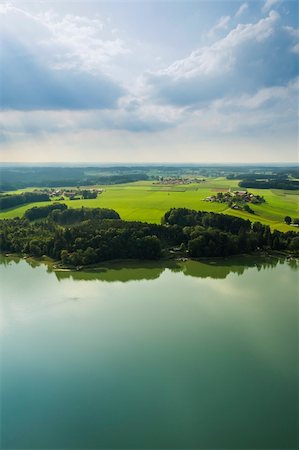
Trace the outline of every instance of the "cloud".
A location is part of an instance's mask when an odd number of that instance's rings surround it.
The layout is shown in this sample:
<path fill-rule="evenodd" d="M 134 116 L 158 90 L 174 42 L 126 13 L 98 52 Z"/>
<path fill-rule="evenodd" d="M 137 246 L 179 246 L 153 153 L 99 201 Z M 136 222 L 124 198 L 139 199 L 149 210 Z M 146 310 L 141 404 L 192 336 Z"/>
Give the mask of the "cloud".
<path fill-rule="evenodd" d="M 151 158 L 151 145 L 159 147 L 158 158 L 166 159 L 162 153 L 175 148 L 183 161 L 186 156 L 186 146 L 193 149 L 193 158 L 202 142 L 218 141 L 220 148 L 225 139 L 252 135 L 253 139 L 270 136 L 289 136 L 291 141 L 296 134 L 298 86 L 297 75 L 298 30 L 286 25 L 286 19 L 270 9 L 265 17 L 236 25 L 236 18 L 246 11 L 248 4 L 243 2 L 234 16 L 223 15 L 213 28 L 213 38 L 183 57 L 180 49 L 179 58 L 166 66 L 156 59 L 157 53 L 149 43 L 140 42 L 130 50 L 117 31 L 100 15 L 84 17 L 73 14 L 58 15 L 52 12 L 30 13 L 9 5 L 1 5 L 2 18 L 3 52 L 1 56 L 2 68 L 0 72 L 2 86 L 0 120 L 2 124 L 2 145 L 6 152 L 22 147 L 40 149 L 42 144 L 49 148 L 67 145 L 70 156 L 74 147 L 83 160 L 88 144 L 92 146 L 96 160 L 100 148 L 108 149 L 109 158 L 112 146 L 116 159 L 119 150 L 127 145 L 128 155 L 135 144 L 135 155 L 147 148 L 147 158 Z M 125 72 L 129 81 L 126 87 L 122 86 Z M 58 149 L 55 154 L 60 157 Z"/>
<path fill-rule="evenodd" d="M 249 43 L 262 43 L 270 37 L 273 33 L 273 28 L 280 16 L 275 12 L 271 11 L 268 17 L 259 21 L 254 24 L 239 24 L 224 37 L 208 47 L 202 47 L 192 52 L 191 55 L 184 59 L 176 62 L 160 73 L 167 75 L 171 75 L 177 78 L 191 78 L 197 75 L 219 73 L 230 69 L 235 61 L 234 53 L 239 48 Z"/>
<path fill-rule="evenodd" d="M 236 13 L 235 16 L 235 18 L 240 17 L 244 12 L 248 10 L 248 5 L 247 3 L 243 3 L 239 8 Z"/>
<path fill-rule="evenodd" d="M 271 108 L 275 105 L 281 105 L 285 101 L 289 106 L 291 105 L 295 106 L 299 89 L 299 78 L 297 77 L 285 86 L 277 86 L 259 89 L 254 95 L 242 95 L 241 97 L 229 98 L 231 99 L 226 98 L 218 100 L 214 103 L 220 109 L 225 109 L 226 111 L 231 108 L 254 110 L 263 108 L 266 109 Z"/>
<path fill-rule="evenodd" d="M 3 136 L 9 137 L 22 135 L 59 134 L 63 134 L 67 132 L 77 133 L 81 130 L 94 130 L 98 131 L 111 130 L 122 130 L 134 133 L 147 132 L 157 132 L 175 127 L 184 120 L 183 110 L 169 106 L 163 106 L 159 105 L 145 104 L 128 96 L 121 98 L 117 109 L 102 109 L 34 110 L 16 110 L 0 111 L 0 130 Z"/>
<path fill-rule="evenodd" d="M 290 26 L 284 26 L 283 29 L 291 36 L 295 38 L 299 38 L 299 31 L 298 27 L 297 29 Z"/>
<path fill-rule="evenodd" d="M 68 14 L 61 17 L 51 11 L 33 14 L 9 4 L 5 4 L 0 8 L 1 28 L 1 80 L 0 105 L 2 109 L 34 110 L 91 109 L 116 108 L 119 97 L 125 94 L 125 89 L 110 73 L 109 69 L 119 55 L 127 53 L 123 43 L 117 38 L 111 39 L 104 35 L 105 22 L 96 17 L 92 19 Z"/>
<path fill-rule="evenodd" d="M 190 129 L 196 129 L 198 134 L 202 137 L 241 136 L 246 136 L 253 135 L 255 139 L 262 138 L 267 138 L 275 136 L 280 139 L 283 136 L 297 136 L 297 101 L 299 90 L 299 78 L 284 86 L 268 88 L 258 90 L 254 95 L 243 95 L 240 97 L 225 97 L 211 102 L 203 109 L 190 111 L 190 115 L 189 119 L 186 123 Z"/>
<path fill-rule="evenodd" d="M 55 15 L 49 13 L 38 16 L 41 23 L 51 32 L 51 37 L 47 42 L 43 42 L 44 46 L 60 48 L 57 53 L 53 62 L 53 66 L 58 69 L 62 68 L 73 69 L 80 69 L 92 73 L 102 72 L 106 70 L 115 57 L 129 53 L 129 49 L 125 45 L 123 41 L 117 37 L 113 39 L 103 39 L 102 34 L 104 27 L 104 23 L 98 19 L 90 19 L 86 17 L 67 15 L 60 19 Z"/>
<path fill-rule="evenodd" d="M 211 38 L 215 36 L 216 33 L 220 30 L 226 30 L 231 19 L 231 17 L 229 16 L 222 16 L 217 22 L 211 29 L 208 34 Z"/>
<path fill-rule="evenodd" d="M 198 48 L 185 58 L 175 62 L 165 69 L 147 74 L 148 94 L 158 102 L 196 108 L 200 108 L 209 102 L 227 95 L 233 96 L 245 93 L 253 93 L 259 88 L 276 85 L 285 84 L 297 75 L 297 64 L 296 57 L 286 50 L 291 46 L 291 39 L 279 26 L 279 14 L 271 10 L 269 15 L 255 23 L 239 24 L 224 37 L 218 40 L 211 45 Z"/>
<path fill-rule="evenodd" d="M 98 110 L 24 111 L 9 111 L 0 113 L 0 119 L 2 135 L 6 141 L 22 138 L 27 136 L 52 135 L 65 135 L 65 133 L 78 133 L 84 130 L 99 132 L 111 131 L 116 132 L 122 131 L 134 134 L 155 134 L 171 129 L 176 129 L 186 136 L 195 130 L 199 136 L 212 138 L 230 134 L 246 134 L 254 132 L 255 136 L 271 134 L 277 135 L 282 132 L 288 130 L 289 135 L 296 134 L 297 124 L 297 101 L 299 89 L 299 77 L 286 85 L 259 89 L 252 95 L 228 96 L 209 102 L 204 108 L 198 109 L 179 108 L 143 103 L 138 99 L 129 96 L 121 98 L 119 102 L 119 108 L 114 110 Z"/>
<path fill-rule="evenodd" d="M 299 43 L 295 45 L 291 48 L 291 51 L 295 54 L 299 54 Z"/>
<path fill-rule="evenodd" d="M 115 29 L 111 29 L 107 22 L 97 16 L 92 18 L 70 14 L 60 16 L 51 10 L 34 14 L 30 13 L 23 9 L 15 7 L 10 4 L 5 4 L 0 11 L 2 18 L 2 29 L 7 34 L 14 35 L 17 28 L 29 46 L 35 49 L 36 53 L 52 68 L 61 69 L 80 69 L 94 74 L 99 72 L 108 74 L 110 66 L 117 57 L 131 53 L 123 41 L 118 37 Z"/>
<path fill-rule="evenodd" d="M 0 99 L 1 109 L 34 110 L 84 109 L 105 108 L 116 108 L 118 98 L 124 94 L 124 89 L 116 83 L 103 75 L 96 76 L 82 71 L 64 70 L 54 70 L 44 66 L 19 42 L 4 39 L 1 57 L 2 68 L 1 73 L 1 83 L 3 87 L 0 93 Z"/>
<path fill-rule="evenodd" d="M 263 4 L 262 10 L 263 12 L 267 12 L 275 5 L 281 2 L 279 1 L 281 0 L 266 0 L 264 6 Z"/>
<path fill-rule="evenodd" d="M 293 40 L 294 45 L 291 46 L 290 51 L 295 54 L 299 54 L 299 41 L 298 43 L 299 35 L 299 31 L 298 27 L 297 29 L 290 26 L 286 26 L 282 28 L 287 32 L 287 33 Z"/>

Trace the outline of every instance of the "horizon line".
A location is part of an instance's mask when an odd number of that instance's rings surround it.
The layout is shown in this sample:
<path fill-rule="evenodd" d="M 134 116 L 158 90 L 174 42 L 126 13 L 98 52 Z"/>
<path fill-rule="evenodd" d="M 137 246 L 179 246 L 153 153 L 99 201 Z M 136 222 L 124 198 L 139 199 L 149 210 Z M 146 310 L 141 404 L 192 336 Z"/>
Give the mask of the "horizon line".
<path fill-rule="evenodd" d="M 116 166 L 120 165 L 131 166 L 149 166 L 153 165 L 157 166 L 162 165 L 179 165 L 190 166 L 188 165 L 197 166 L 209 166 L 207 165 L 216 166 L 239 165 L 255 166 L 254 165 L 264 166 L 281 165 L 299 165 L 299 161 L 261 162 L 238 162 L 234 161 L 224 162 L 173 162 L 169 161 L 159 162 L 155 161 L 151 162 L 127 162 L 123 161 L 113 162 L 104 162 L 86 161 L 88 162 L 78 161 L 71 162 L 65 161 L 49 161 L 45 162 L 35 161 L 1 162 L 0 160 L 0 166 L 27 165 L 39 165 L 43 166 L 60 165 L 76 166 L 80 165 L 85 167 L 89 165 L 110 166 Z"/>

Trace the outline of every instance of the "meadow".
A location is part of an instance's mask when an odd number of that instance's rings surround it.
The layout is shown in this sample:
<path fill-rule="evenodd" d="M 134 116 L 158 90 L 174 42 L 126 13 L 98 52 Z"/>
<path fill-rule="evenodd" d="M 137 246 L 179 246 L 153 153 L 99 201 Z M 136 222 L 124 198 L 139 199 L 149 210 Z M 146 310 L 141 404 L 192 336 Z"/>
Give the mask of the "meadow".
<path fill-rule="evenodd" d="M 284 217 L 288 215 L 294 218 L 299 216 L 298 207 L 299 191 L 265 190 L 250 189 L 250 192 L 264 196 L 266 203 L 259 205 L 250 205 L 255 212 L 254 216 L 248 212 L 229 209 L 227 204 L 206 202 L 205 198 L 218 192 L 230 189 L 237 190 L 239 180 L 228 180 L 224 178 L 208 178 L 205 182 L 185 185 L 164 185 L 149 181 L 142 181 L 120 185 L 100 186 L 103 190 L 97 199 L 81 200 L 66 200 L 62 202 L 73 208 L 78 208 L 83 206 L 92 208 L 96 207 L 111 208 L 117 211 L 123 220 L 133 220 L 154 223 L 160 223 L 162 217 L 166 211 L 173 207 L 184 207 L 197 210 L 210 211 L 228 214 L 250 219 L 252 221 L 259 221 L 281 231 L 287 231 L 295 228 L 284 223 Z M 41 202 L 24 205 L 0 212 L 0 219 L 22 216 L 26 210 L 34 206 L 40 206 L 48 204 L 48 202 Z M 19 193 L 25 190 L 13 191 Z M 27 188 L 27 191 L 33 189 Z"/>

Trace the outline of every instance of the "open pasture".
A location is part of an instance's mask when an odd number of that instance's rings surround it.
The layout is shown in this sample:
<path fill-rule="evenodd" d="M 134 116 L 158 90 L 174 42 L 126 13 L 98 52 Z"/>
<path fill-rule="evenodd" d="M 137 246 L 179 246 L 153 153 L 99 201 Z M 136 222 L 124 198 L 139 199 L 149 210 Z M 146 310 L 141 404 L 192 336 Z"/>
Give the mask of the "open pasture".
<path fill-rule="evenodd" d="M 87 207 L 102 207 L 115 209 L 124 220 L 135 220 L 159 223 L 164 213 L 172 207 L 184 207 L 199 210 L 219 212 L 234 215 L 254 221 L 260 221 L 271 226 L 271 228 L 286 231 L 294 228 L 284 224 L 284 218 L 287 214 L 294 218 L 299 216 L 298 207 L 299 191 L 263 190 L 250 189 L 250 192 L 264 196 L 266 203 L 259 205 L 250 205 L 256 211 L 254 215 L 241 211 L 229 209 L 226 203 L 217 203 L 207 202 L 203 200 L 217 191 L 223 191 L 227 189 L 238 190 L 238 180 L 228 180 L 224 178 L 211 178 L 204 182 L 184 185 L 166 185 L 148 181 L 143 181 L 121 185 L 101 186 L 104 190 L 97 199 L 79 200 L 63 200 L 70 208 Z M 26 210 L 34 206 L 43 206 L 48 202 L 40 202 L 23 205 L 1 212 L 0 218 L 10 218 L 23 215 Z"/>

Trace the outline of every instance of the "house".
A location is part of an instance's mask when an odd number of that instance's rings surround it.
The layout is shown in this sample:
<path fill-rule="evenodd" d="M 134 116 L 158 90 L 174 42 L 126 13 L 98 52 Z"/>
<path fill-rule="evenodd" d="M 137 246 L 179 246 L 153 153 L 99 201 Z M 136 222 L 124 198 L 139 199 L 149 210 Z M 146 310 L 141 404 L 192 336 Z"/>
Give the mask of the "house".
<path fill-rule="evenodd" d="M 235 191 L 232 193 L 236 196 L 242 197 L 248 194 L 248 192 L 246 191 Z"/>
<path fill-rule="evenodd" d="M 64 192 L 64 194 L 65 196 L 71 198 L 72 196 L 72 198 L 76 196 L 77 194 L 77 192 L 71 192 L 67 191 L 69 192 Z"/>

